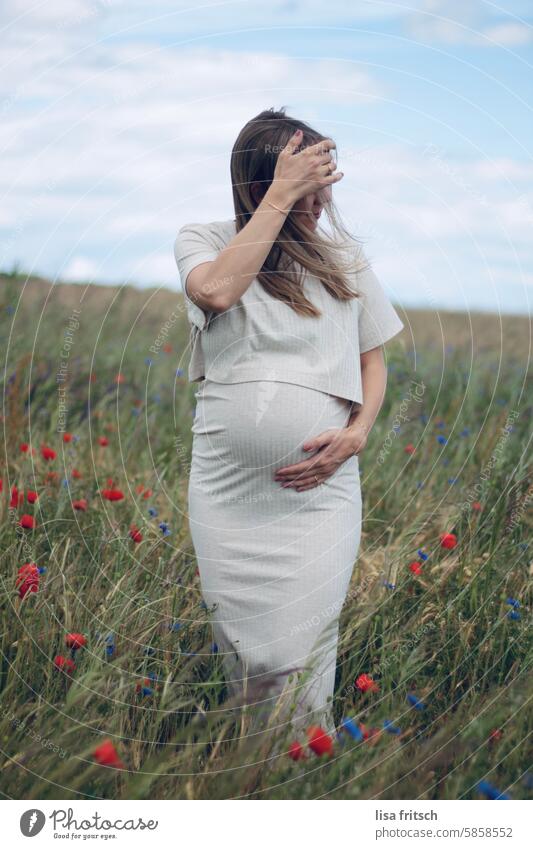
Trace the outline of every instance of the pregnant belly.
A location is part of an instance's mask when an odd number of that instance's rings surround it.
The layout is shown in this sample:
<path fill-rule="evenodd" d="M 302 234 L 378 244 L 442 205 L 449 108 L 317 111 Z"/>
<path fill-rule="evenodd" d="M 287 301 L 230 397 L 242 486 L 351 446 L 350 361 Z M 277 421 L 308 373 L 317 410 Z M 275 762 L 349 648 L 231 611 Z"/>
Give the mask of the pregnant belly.
<path fill-rule="evenodd" d="M 221 384 L 205 379 L 196 393 L 197 404 L 193 426 L 193 467 L 199 465 L 202 460 L 236 470 L 265 473 L 307 458 L 315 453 L 303 451 L 302 444 L 330 428 L 341 428 L 347 424 L 350 406 L 348 401 L 326 393 L 295 384 L 263 380 L 232 384 Z"/>

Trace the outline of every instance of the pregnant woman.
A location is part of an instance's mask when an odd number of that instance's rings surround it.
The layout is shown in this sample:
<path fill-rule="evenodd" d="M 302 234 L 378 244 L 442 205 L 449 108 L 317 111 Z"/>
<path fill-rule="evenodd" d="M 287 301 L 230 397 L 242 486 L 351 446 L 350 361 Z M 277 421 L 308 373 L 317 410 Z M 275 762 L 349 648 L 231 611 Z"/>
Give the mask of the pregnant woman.
<path fill-rule="evenodd" d="M 266 110 L 244 125 L 232 150 L 231 165 L 235 218 L 181 227 L 174 248 L 191 328 L 190 381 L 199 381 L 193 431 L 193 449 L 189 488 L 189 523 L 205 602 L 210 609 L 215 640 L 222 655 L 229 694 L 263 720 L 277 704 L 280 722 L 292 721 L 297 728 L 317 723 L 331 733 L 335 729 L 332 709 L 338 637 L 338 621 L 359 549 L 362 512 L 358 459 L 383 402 L 387 374 L 381 345 L 404 327 L 359 246 L 342 225 L 332 203 L 332 186 L 344 177 L 335 167 L 335 142 L 283 111 Z M 318 223 L 324 211 L 331 226 L 329 235 Z"/>

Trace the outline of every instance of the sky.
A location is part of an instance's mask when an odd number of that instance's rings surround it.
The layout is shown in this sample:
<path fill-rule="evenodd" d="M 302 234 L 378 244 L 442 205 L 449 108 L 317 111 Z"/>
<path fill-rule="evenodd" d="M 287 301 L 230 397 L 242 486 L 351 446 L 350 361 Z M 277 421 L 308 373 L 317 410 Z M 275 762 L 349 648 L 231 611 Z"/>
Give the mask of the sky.
<path fill-rule="evenodd" d="M 58 0 L 3 0 L 0 9 L 0 196 L 0 270 L 20 269 L 56 280 L 181 288 L 173 253 L 175 234 L 184 223 L 234 218 L 229 169 L 230 150 L 241 127 L 263 109 L 281 107 L 335 139 L 343 179 L 334 189 L 335 201 L 349 230 L 360 240 L 390 298 L 399 306 L 528 314 L 533 294 L 533 122 L 532 118 L 533 2 L 524 0 L 495 3 L 482 0 L 432 0 L 328 2 L 287 0 L 190 3 L 179 0 Z"/>

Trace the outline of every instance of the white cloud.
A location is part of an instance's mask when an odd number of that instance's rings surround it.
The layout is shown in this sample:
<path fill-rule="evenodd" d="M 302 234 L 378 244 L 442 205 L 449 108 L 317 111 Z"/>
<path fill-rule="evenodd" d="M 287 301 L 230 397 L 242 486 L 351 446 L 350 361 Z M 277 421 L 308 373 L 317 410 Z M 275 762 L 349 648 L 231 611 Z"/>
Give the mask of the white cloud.
<path fill-rule="evenodd" d="M 281 2 L 273 7 L 279 24 L 311 25 L 298 58 L 277 50 L 275 32 L 265 28 L 264 51 L 231 49 L 222 37 L 183 46 L 190 32 L 212 31 L 233 20 L 233 30 L 266 20 L 264 4 L 231 2 L 190 9 L 189 4 L 166 0 L 148 8 L 141 0 L 59 2 L 37 6 L 34 0 L 11 0 L 1 6 L 0 23 L 8 24 L 4 36 L 5 69 L 0 81 L 0 144 L 2 148 L 0 248 L 10 248 L 7 259 L 70 280 L 93 279 L 179 286 L 171 248 L 176 229 L 186 221 L 232 217 L 228 155 L 240 126 L 263 108 L 286 104 L 289 111 L 339 139 L 340 165 L 347 175 L 335 192 L 357 235 L 365 235 L 387 285 L 409 302 L 422 301 L 429 285 L 448 305 L 490 295 L 485 266 L 496 268 L 504 302 L 510 291 L 504 281 L 513 281 L 515 297 L 522 280 L 516 267 L 515 251 L 531 263 L 532 164 L 502 155 L 495 159 L 432 156 L 398 143 L 374 144 L 363 153 L 357 149 L 358 130 L 378 129 L 386 140 L 402 132 L 388 123 L 385 113 L 365 111 L 366 104 L 377 110 L 381 98 L 394 98 L 395 76 L 363 63 L 375 57 L 353 51 L 355 62 L 318 58 L 312 47 L 325 31 L 313 32 L 313 20 L 333 27 L 338 18 L 348 24 L 379 18 L 393 20 L 424 38 L 459 43 L 465 38 L 488 44 L 479 34 L 490 31 L 499 43 L 522 40 L 521 22 L 479 13 L 486 4 L 429 0 L 383 3 L 329 3 L 325 22 L 323 2 Z M 242 36 L 234 42 L 240 46 L 248 44 Z M 169 35 L 162 43 L 154 33 Z M 4 236 L 9 226 L 15 236 Z"/>
<path fill-rule="evenodd" d="M 99 264 L 91 258 L 82 256 L 74 256 L 60 273 L 60 279 L 71 282 L 78 282 L 93 281 L 98 277 L 100 270 Z"/>

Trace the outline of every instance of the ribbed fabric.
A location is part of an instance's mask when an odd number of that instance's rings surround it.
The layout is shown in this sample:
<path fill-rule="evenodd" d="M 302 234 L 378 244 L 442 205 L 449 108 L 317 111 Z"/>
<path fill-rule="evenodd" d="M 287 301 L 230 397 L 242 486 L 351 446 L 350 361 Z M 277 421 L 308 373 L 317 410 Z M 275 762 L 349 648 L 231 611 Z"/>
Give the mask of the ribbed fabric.
<path fill-rule="evenodd" d="M 234 383 L 258 380 L 289 382 L 324 392 L 361 404 L 363 400 L 360 361 L 360 354 L 387 341 L 403 328 L 403 324 L 371 268 L 353 274 L 354 287 L 362 297 L 340 302 L 329 295 L 317 277 L 307 274 L 304 283 L 305 294 L 323 312 L 320 317 L 300 316 L 289 306 L 274 298 L 254 279 L 240 300 L 228 310 L 220 313 L 206 312 L 189 297 L 186 287 L 187 276 L 193 268 L 202 263 L 214 260 L 236 234 L 235 220 L 205 223 L 192 223 L 180 228 L 174 244 L 174 252 L 181 279 L 191 331 L 191 351 L 188 376 L 190 381 L 198 381 L 205 377 L 218 383 Z M 354 254 L 354 269 L 360 267 Z M 223 287 L 226 281 L 220 280 L 217 285 Z M 367 259 L 361 248 L 360 258 Z"/>
<path fill-rule="evenodd" d="M 210 608 L 215 639 L 223 660 L 230 696 L 253 705 L 256 717 L 265 721 L 283 689 L 296 706 L 292 720 L 298 728 L 318 721 L 331 733 L 334 729 L 332 711 L 338 636 L 338 618 L 345 599 L 358 550 L 361 531 L 361 501 L 358 456 L 349 457 L 325 483 L 304 492 L 282 487 L 274 478 L 276 470 L 314 456 L 300 447 L 306 440 L 330 428 L 344 428 L 349 414 L 349 402 L 315 390 L 285 382 L 258 381 L 232 384 L 215 383 L 206 379 L 199 385 L 193 429 L 193 451 L 188 493 L 190 530 L 198 562 L 203 597 Z M 298 671 L 308 676 L 298 691 Z M 279 723 L 284 724 L 290 714 L 281 712 Z"/>

